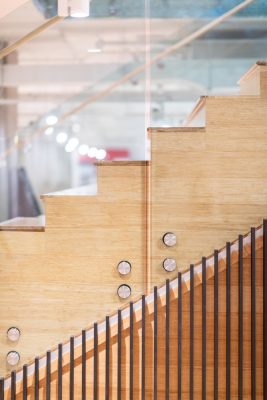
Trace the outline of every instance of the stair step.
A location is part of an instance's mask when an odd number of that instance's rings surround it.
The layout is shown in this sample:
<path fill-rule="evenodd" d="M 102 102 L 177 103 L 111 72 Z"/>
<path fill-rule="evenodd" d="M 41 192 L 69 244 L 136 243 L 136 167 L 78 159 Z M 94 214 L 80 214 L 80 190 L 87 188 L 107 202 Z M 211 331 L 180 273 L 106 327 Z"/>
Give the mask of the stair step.
<path fill-rule="evenodd" d="M 46 216 L 43 215 L 36 217 L 17 217 L 0 223 L 0 231 L 18 231 L 41 232 L 45 230 L 45 217 Z"/>
<path fill-rule="evenodd" d="M 259 61 L 251 67 L 240 79 L 238 83 L 240 87 L 240 95 L 257 95 L 263 97 L 267 96 L 267 61 Z"/>

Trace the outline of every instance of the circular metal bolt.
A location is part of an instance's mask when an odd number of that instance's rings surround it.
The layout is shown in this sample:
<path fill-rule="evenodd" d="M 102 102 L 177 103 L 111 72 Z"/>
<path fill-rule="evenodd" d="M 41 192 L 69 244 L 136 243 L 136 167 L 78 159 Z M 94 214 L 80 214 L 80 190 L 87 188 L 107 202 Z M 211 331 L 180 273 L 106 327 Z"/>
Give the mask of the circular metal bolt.
<path fill-rule="evenodd" d="M 166 258 L 163 262 L 163 267 L 165 270 L 165 271 L 169 272 L 173 272 L 176 268 L 177 264 L 176 266 L 176 260 L 171 258 Z"/>
<path fill-rule="evenodd" d="M 8 365 L 13 366 L 17 365 L 18 364 L 20 360 L 20 356 L 18 352 L 14 351 L 10 351 L 10 353 L 9 351 L 6 357 L 6 360 L 8 364 Z"/>
<path fill-rule="evenodd" d="M 118 272 L 122 275 L 126 275 L 130 273 L 131 271 L 131 264 L 127 261 L 121 261 L 118 265 L 117 270 L 118 268 Z"/>
<path fill-rule="evenodd" d="M 171 247 L 175 245 L 176 243 L 176 236 L 175 234 L 171 232 L 168 232 L 164 234 L 163 239 L 162 239 L 164 244 L 169 247 Z"/>
<path fill-rule="evenodd" d="M 117 293 L 120 298 L 124 299 L 128 298 L 131 294 L 131 290 L 130 286 L 129 286 L 125 284 L 118 286 L 118 288 Z"/>
<path fill-rule="evenodd" d="M 9 340 L 13 342 L 15 342 L 19 340 L 21 334 L 19 329 L 16 327 L 11 327 L 7 330 L 7 334 L 8 340 Z"/>

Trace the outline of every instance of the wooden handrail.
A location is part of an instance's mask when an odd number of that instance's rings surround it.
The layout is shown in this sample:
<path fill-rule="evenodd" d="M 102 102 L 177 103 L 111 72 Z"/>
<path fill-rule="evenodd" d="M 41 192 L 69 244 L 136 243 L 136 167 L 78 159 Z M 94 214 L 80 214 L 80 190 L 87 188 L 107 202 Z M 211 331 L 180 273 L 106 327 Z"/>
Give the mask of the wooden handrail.
<path fill-rule="evenodd" d="M 253 74 L 257 71 L 260 66 L 267 66 L 267 62 L 265 61 L 257 61 L 243 76 L 239 79 L 237 83 L 240 85 L 241 84 L 246 81 L 250 79 Z"/>
<path fill-rule="evenodd" d="M 201 96 L 196 103 L 193 109 L 189 115 L 186 118 L 183 123 L 183 126 L 187 128 L 190 123 L 203 108 L 205 107 L 206 101 L 207 96 Z"/>

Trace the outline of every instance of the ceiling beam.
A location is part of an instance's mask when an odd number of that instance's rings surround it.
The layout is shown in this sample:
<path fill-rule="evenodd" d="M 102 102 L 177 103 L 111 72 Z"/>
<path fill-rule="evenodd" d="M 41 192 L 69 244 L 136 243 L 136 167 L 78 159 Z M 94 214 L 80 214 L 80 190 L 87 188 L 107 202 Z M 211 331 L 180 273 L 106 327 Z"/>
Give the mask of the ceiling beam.
<path fill-rule="evenodd" d="M 50 85 L 67 83 L 70 84 L 87 84 L 94 83 L 102 79 L 113 71 L 117 70 L 118 64 L 85 64 L 81 65 L 77 64 L 69 65 L 13 65 L 9 64 L 3 65 L 0 71 L 1 81 L 1 85 L 5 87 L 10 87 L 22 85 L 30 85 L 34 84 L 43 85 L 52 84 Z"/>

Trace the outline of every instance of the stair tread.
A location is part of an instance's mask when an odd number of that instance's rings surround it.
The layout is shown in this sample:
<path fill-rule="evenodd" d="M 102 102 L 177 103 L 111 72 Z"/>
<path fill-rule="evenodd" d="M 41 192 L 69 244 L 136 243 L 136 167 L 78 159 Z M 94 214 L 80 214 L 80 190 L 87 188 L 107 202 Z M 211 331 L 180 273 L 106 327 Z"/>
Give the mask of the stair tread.
<path fill-rule="evenodd" d="M 151 134 L 159 133 L 164 132 L 178 132 L 176 133 L 185 132 L 193 132 L 191 131 L 201 132 L 205 131 L 205 127 L 185 127 L 181 126 L 181 127 L 160 127 L 156 127 L 148 128 L 148 133 Z"/>
<path fill-rule="evenodd" d="M 184 121 L 183 126 L 185 127 L 189 127 L 192 122 L 202 113 L 203 113 L 205 109 L 206 101 L 207 96 L 201 96 L 196 103 L 192 111 L 191 112 Z M 204 119 L 204 118 L 201 117 L 199 123 L 198 122 L 199 127 L 202 127 L 202 122 L 203 122 L 205 126 Z"/>
<path fill-rule="evenodd" d="M 96 195 L 97 191 L 97 187 L 96 184 L 90 184 L 92 185 L 88 185 L 67 189 L 63 190 L 49 193 L 41 195 L 41 199 L 51 197 L 73 196 L 92 196 Z"/>
<path fill-rule="evenodd" d="M 44 231 L 45 227 L 45 219 L 44 215 L 41 215 L 37 217 L 17 217 L 0 223 L 0 231 Z"/>

